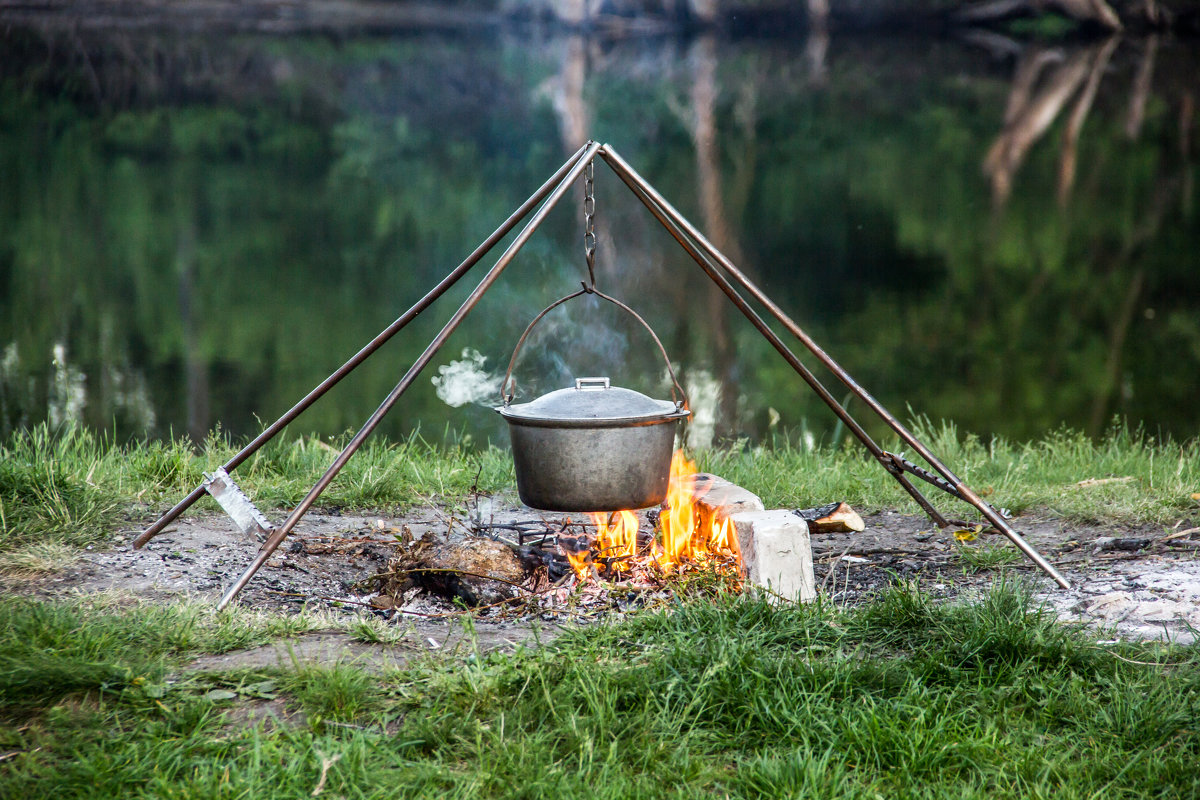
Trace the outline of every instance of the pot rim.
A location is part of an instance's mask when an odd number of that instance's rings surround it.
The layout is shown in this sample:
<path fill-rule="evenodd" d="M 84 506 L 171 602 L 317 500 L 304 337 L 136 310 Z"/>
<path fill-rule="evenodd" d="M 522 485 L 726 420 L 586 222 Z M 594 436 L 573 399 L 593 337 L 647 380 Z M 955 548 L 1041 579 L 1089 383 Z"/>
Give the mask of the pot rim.
<path fill-rule="evenodd" d="M 669 412 L 655 416 L 617 417 L 597 418 L 593 417 L 572 419 L 559 418 L 532 417 L 510 412 L 510 407 L 501 407 L 495 409 L 509 424 L 533 427 L 571 429 L 597 429 L 642 427 L 674 422 L 690 415 L 690 409 L 674 409 Z"/>

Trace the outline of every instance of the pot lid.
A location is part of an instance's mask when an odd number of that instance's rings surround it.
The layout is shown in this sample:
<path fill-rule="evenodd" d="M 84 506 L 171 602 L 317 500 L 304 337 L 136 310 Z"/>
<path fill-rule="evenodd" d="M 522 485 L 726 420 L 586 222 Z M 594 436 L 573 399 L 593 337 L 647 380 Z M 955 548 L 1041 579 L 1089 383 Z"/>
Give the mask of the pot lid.
<path fill-rule="evenodd" d="M 666 400 L 656 400 L 634 390 L 611 386 L 608 377 L 576 378 L 575 386 L 553 391 L 527 403 L 504 406 L 497 409 L 502 415 L 515 421 L 587 425 L 594 422 L 615 422 L 626 421 L 633 423 L 686 416 L 689 412 Z"/>

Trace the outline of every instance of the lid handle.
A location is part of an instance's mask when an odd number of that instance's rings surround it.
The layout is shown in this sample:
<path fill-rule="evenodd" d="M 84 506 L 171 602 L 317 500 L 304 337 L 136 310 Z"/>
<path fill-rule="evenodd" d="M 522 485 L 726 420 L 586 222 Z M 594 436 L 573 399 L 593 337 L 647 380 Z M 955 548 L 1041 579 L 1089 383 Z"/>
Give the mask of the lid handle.
<path fill-rule="evenodd" d="M 576 390 L 604 390 L 610 388 L 610 379 L 607 377 L 584 377 L 575 379 Z"/>

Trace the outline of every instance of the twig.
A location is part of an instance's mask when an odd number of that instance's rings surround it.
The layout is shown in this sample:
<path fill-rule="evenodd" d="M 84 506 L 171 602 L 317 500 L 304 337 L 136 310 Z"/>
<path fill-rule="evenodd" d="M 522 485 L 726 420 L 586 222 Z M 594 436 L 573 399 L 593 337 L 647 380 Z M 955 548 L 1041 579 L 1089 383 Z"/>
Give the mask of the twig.
<path fill-rule="evenodd" d="M 852 543 L 838 558 L 839 560 L 846 555 L 864 556 L 873 555 L 905 555 L 919 557 L 942 555 L 944 551 L 932 550 L 914 550 L 886 547 L 865 547 L 855 550 Z M 814 557 L 825 557 L 833 551 L 826 551 L 822 553 L 814 553 Z"/>
<path fill-rule="evenodd" d="M 821 593 L 825 591 L 826 587 L 834 573 L 836 569 L 836 564 L 840 562 L 841 558 L 845 556 L 853 546 L 852 544 L 847 546 L 847 547 L 840 556 L 832 562 L 820 588 Z"/>
<path fill-rule="evenodd" d="M 1093 478 L 1082 480 L 1074 484 L 1078 487 L 1088 487 L 1116 483 L 1126 483 L 1134 480 L 1134 476 L 1125 476 L 1121 477 L 1112 477 L 1099 479 Z"/>
<path fill-rule="evenodd" d="M 434 514 L 439 517 L 441 521 L 447 525 L 447 537 L 451 532 L 456 524 L 462 524 L 452 515 L 448 515 L 437 508 L 432 497 L 419 494 L 417 496 L 429 504 L 429 507 Z M 461 525 L 469 531 L 470 525 Z"/>
<path fill-rule="evenodd" d="M 1193 533 L 1200 532 L 1200 527 L 1193 527 L 1188 529 L 1170 534 L 1166 536 L 1161 537 L 1156 540 L 1158 542 L 1166 542 L 1188 536 Z"/>
<path fill-rule="evenodd" d="M 321 755 L 321 771 L 318 782 L 310 796 L 317 797 L 323 792 L 328 775 L 329 769 L 342 758 L 343 753 L 335 753 L 332 758 L 327 758 Z"/>
<path fill-rule="evenodd" d="M 1114 652 L 1105 649 L 1101 647 L 1096 647 L 1096 649 L 1106 653 L 1122 661 L 1136 665 L 1162 667 L 1174 667 L 1185 666 L 1186 662 L 1173 663 L 1151 662 L 1136 660 L 1124 657 Z"/>

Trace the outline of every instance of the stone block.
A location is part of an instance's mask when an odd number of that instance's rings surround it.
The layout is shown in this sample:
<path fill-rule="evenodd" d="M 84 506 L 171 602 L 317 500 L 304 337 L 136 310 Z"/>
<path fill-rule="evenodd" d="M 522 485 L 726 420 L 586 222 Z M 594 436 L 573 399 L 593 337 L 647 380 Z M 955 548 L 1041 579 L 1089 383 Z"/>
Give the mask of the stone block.
<path fill-rule="evenodd" d="M 689 477 L 692 483 L 693 492 L 697 497 L 696 502 L 699 512 L 701 525 L 706 526 L 714 522 L 720 522 L 733 515 L 741 512 L 764 511 L 765 507 L 759 497 L 745 489 L 718 476 L 706 473 L 698 473 Z"/>
<path fill-rule="evenodd" d="M 741 553 L 743 578 L 753 587 L 763 587 L 784 598 L 797 602 L 810 602 L 817 597 L 808 523 L 790 510 L 773 510 L 735 513 L 730 518 L 734 525 Z"/>

